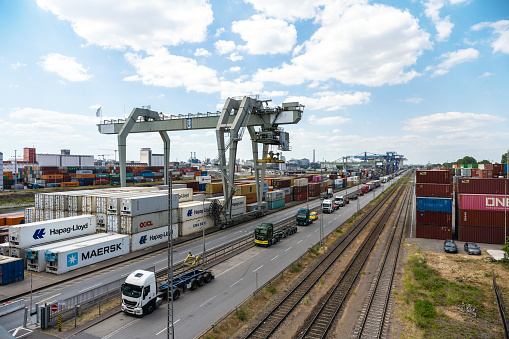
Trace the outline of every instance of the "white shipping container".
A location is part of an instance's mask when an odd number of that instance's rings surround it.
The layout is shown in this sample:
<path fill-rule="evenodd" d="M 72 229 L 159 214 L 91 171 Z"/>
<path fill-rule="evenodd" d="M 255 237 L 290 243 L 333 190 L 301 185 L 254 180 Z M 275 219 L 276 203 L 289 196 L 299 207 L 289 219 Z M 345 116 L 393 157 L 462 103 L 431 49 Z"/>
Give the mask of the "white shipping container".
<path fill-rule="evenodd" d="M 248 212 L 250 212 L 255 211 L 258 205 L 257 201 L 256 203 L 252 203 L 247 205 L 246 210 Z M 268 209 L 268 204 L 266 201 L 262 201 L 261 204 L 261 210 L 263 211 L 267 211 Z"/>
<path fill-rule="evenodd" d="M 104 232 L 103 234 L 96 234 L 75 238 L 59 242 L 55 242 L 42 245 L 25 249 L 25 257 L 27 260 L 27 270 L 31 271 L 40 272 L 44 272 L 46 269 L 46 265 L 45 254 L 47 250 L 54 250 L 58 248 L 66 246 L 100 238 L 107 236 Z"/>
<path fill-rule="evenodd" d="M 168 225 L 168 211 L 162 211 L 158 212 L 135 216 L 128 216 L 120 215 L 120 232 L 117 232 L 123 234 L 132 234 L 159 227 L 166 225 Z M 176 224 L 178 220 L 178 210 L 173 210 L 172 220 L 172 224 Z"/>
<path fill-rule="evenodd" d="M 194 194 L 193 197 L 193 201 L 205 201 L 205 194 Z"/>
<path fill-rule="evenodd" d="M 241 210 L 245 211 L 246 209 L 246 197 L 244 196 L 233 196 L 232 201 L 231 199 L 232 210 Z M 207 198 L 207 200 L 211 202 L 215 200 L 220 204 L 218 205 L 223 206 L 224 202 L 224 196 L 220 196 L 222 197 Z"/>
<path fill-rule="evenodd" d="M 34 222 L 35 220 L 35 208 L 33 207 L 29 207 L 31 208 L 25 208 L 24 213 L 25 220 L 25 224 L 28 223 Z"/>
<path fill-rule="evenodd" d="M 281 190 L 285 192 L 285 196 L 290 195 L 291 195 L 291 188 L 289 187 L 287 188 L 282 188 Z"/>
<path fill-rule="evenodd" d="M 7 243 L 4 243 L 0 244 L 0 255 L 9 256 L 10 256 L 10 245 L 7 241 Z"/>
<path fill-rule="evenodd" d="M 9 227 L 9 241 L 12 247 L 21 248 L 25 248 L 53 241 L 61 240 L 73 237 L 96 233 L 96 217 L 92 215 L 84 215 L 82 216 L 72 217 L 32 223 L 23 225 L 17 225 Z"/>
<path fill-rule="evenodd" d="M 46 251 L 46 258 L 51 257 L 57 259 L 54 261 L 47 261 L 46 272 L 57 274 L 62 274 L 70 271 L 129 253 L 130 249 L 130 239 L 128 235 L 118 235 L 109 235 L 102 238 L 80 243 L 59 248 L 54 251 Z"/>
<path fill-rule="evenodd" d="M 203 230 L 203 228 L 206 229 L 210 228 L 214 226 L 214 223 L 212 218 L 208 216 L 206 216 L 206 217 L 194 219 L 179 223 L 179 236 L 184 236 L 198 232 Z"/>
<path fill-rule="evenodd" d="M 211 203 L 208 201 L 199 202 L 191 201 L 192 202 L 187 202 L 179 204 L 178 213 L 179 218 L 178 221 L 180 222 L 203 217 L 209 214 L 209 211 Z"/>
<path fill-rule="evenodd" d="M 106 229 L 108 233 L 120 233 L 120 222 L 121 220 L 119 215 L 114 215 L 108 214 L 107 217 Z"/>
<path fill-rule="evenodd" d="M 211 183 L 211 176 L 200 176 L 196 177 L 196 178 L 199 184 L 206 184 Z"/>
<path fill-rule="evenodd" d="M 47 220 L 51 220 L 55 219 L 55 211 L 53 210 L 49 210 L 45 209 L 44 212 L 44 218 L 45 222 Z"/>
<path fill-rule="evenodd" d="M 266 193 L 265 200 L 268 201 L 278 201 L 284 199 L 285 199 L 285 192 L 282 190 L 273 190 L 275 191 L 270 191 Z"/>
<path fill-rule="evenodd" d="M 179 196 L 179 203 L 182 202 L 192 201 L 193 199 L 193 189 L 191 188 L 187 188 L 173 189 L 172 187 L 172 193 L 174 194 L 178 194 Z M 173 208 L 176 208 L 174 205 Z"/>
<path fill-rule="evenodd" d="M 136 216 L 155 212 L 166 211 L 168 210 L 168 194 L 151 194 L 153 195 L 142 196 L 130 198 L 121 198 L 121 205 L 120 214 L 123 215 Z M 177 194 L 173 192 L 172 197 L 172 205 L 173 209 L 177 208 L 179 203 Z"/>
<path fill-rule="evenodd" d="M 69 212 L 67 211 L 63 211 L 57 210 L 55 211 L 54 212 L 54 219 L 56 219 L 65 218 L 69 216 Z"/>
<path fill-rule="evenodd" d="M 299 187 L 303 186 L 307 186 L 308 184 L 308 179 L 306 178 L 301 178 L 297 179 L 294 179 L 294 186 L 299 186 Z"/>
<path fill-rule="evenodd" d="M 161 227 L 134 234 L 131 235 L 131 252 L 137 251 L 148 247 L 167 242 L 168 238 L 168 226 Z M 173 235 L 173 239 L 178 239 L 178 224 L 173 224 L 172 227 Z"/>

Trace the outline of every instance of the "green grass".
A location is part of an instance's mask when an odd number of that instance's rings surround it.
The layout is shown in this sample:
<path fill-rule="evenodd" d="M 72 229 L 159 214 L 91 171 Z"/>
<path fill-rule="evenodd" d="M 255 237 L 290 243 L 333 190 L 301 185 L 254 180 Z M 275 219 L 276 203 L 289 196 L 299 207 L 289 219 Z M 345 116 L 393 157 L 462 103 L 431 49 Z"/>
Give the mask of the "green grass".
<path fill-rule="evenodd" d="M 240 321 L 244 321 L 247 320 L 248 316 L 248 312 L 242 308 L 237 310 L 237 316 Z"/>
<path fill-rule="evenodd" d="M 299 262 L 296 263 L 291 265 L 290 267 L 290 271 L 293 273 L 297 273 L 301 271 L 302 271 L 302 264 Z"/>
<path fill-rule="evenodd" d="M 270 294 L 275 294 L 277 291 L 276 287 L 275 287 L 272 285 L 268 285 L 266 288 L 268 292 L 272 293 Z"/>

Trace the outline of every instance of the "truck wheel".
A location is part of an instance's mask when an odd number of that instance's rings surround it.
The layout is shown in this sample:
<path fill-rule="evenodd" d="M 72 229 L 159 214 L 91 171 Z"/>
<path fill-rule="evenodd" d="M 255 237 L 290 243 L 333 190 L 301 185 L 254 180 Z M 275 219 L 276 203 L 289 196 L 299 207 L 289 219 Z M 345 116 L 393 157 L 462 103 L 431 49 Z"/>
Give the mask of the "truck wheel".
<path fill-rule="evenodd" d="M 205 283 L 209 283 L 212 279 L 212 275 L 209 273 L 205 273 L 205 275 L 204 273 Z"/>
<path fill-rule="evenodd" d="M 190 283 L 190 290 L 195 290 L 198 286 L 198 284 L 196 279 L 192 279 Z"/>
<path fill-rule="evenodd" d="M 180 291 L 179 289 L 175 289 L 173 293 L 173 299 L 174 301 L 178 299 L 179 299 L 180 295 Z"/>
<path fill-rule="evenodd" d="M 151 314 L 154 310 L 155 309 L 154 304 L 153 302 L 152 302 L 148 304 L 146 309 L 147 313 L 146 311 L 147 314 Z"/>
<path fill-rule="evenodd" d="M 200 276 L 197 281 L 198 287 L 199 287 L 203 286 L 205 281 L 204 282 L 204 277 L 202 276 Z"/>

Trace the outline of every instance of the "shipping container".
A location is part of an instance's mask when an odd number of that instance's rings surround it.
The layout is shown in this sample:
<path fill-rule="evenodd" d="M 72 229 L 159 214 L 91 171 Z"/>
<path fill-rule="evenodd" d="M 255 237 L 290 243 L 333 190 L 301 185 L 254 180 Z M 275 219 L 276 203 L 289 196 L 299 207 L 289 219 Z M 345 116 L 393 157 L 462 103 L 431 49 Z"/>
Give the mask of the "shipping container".
<path fill-rule="evenodd" d="M 433 197 L 452 198 L 452 184 L 434 184 L 428 183 L 426 184 L 416 184 L 416 196 L 421 197 Z"/>
<path fill-rule="evenodd" d="M 109 235 L 102 238 L 59 248 L 54 251 L 47 251 L 45 258 L 47 262 L 46 270 L 48 273 L 61 274 L 80 268 L 122 255 L 130 253 L 130 239 L 128 235 Z"/>
<path fill-rule="evenodd" d="M 84 215 L 80 216 L 72 217 L 32 223 L 23 225 L 11 226 L 9 229 L 9 241 L 13 247 L 22 249 L 54 241 L 85 235 L 96 233 L 96 217 L 92 215 Z"/>
<path fill-rule="evenodd" d="M 509 182 L 507 179 L 499 178 L 495 179 L 475 178 L 462 178 L 458 179 L 457 186 L 457 193 L 483 194 L 493 194 L 497 195 L 504 194 L 509 194 Z"/>
<path fill-rule="evenodd" d="M 208 216 L 204 217 L 190 220 L 180 223 L 179 224 L 179 236 L 185 236 L 204 230 L 202 229 L 206 229 L 210 228 L 214 226 L 214 222 L 212 218 Z"/>
<path fill-rule="evenodd" d="M 209 214 L 209 211 L 211 203 L 210 201 L 192 201 L 188 202 L 180 203 L 178 210 L 178 221 L 181 222 L 197 218 L 203 217 Z"/>
<path fill-rule="evenodd" d="M 237 191 L 235 191 L 235 195 L 240 195 L 245 196 L 251 194 L 256 194 L 256 185 L 254 184 L 242 184 L 240 185 L 236 185 Z"/>
<path fill-rule="evenodd" d="M 303 194 L 294 194 L 294 201 L 303 201 L 307 200 L 307 194 L 305 193 L 301 193 Z"/>
<path fill-rule="evenodd" d="M 502 227 L 509 226 L 509 222 L 508 213 L 504 212 L 486 211 L 481 211 L 459 210 L 458 213 L 458 224 L 461 226 L 469 226 L 492 227 Z"/>
<path fill-rule="evenodd" d="M 297 187 L 306 187 L 307 190 L 308 180 L 307 178 L 297 178 L 299 179 L 294 179 L 294 186 Z"/>
<path fill-rule="evenodd" d="M 268 209 L 270 210 L 280 208 L 285 206 L 285 200 L 284 198 L 281 200 L 268 201 Z"/>
<path fill-rule="evenodd" d="M 505 229 L 500 227 L 486 227 L 464 226 L 459 226 L 458 235 L 460 241 L 482 243 L 501 244 L 505 243 L 504 239 L 505 235 Z"/>
<path fill-rule="evenodd" d="M 9 256 L 10 256 L 10 244 L 7 242 L 3 242 L 5 243 L 0 243 L 0 255 Z"/>
<path fill-rule="evenodd" d="M 168 226 L 161 227 L 134 234 L 131 235 L 131 252 L 137 251 L 148 247 L 167 242 L 169 237 L 168 232 Z M 174 224 L 172 227 L 173 235 L 173 239 L 178 239 L 178 224 Z"/>
<path fill-rule="evenodd" d="M 504 211 L 509 210 L 509 198 L 504 195 L 480 194 L 458 194 L 458 201 L 456 203 L 459 209 L 462 210 L 490 211 Z"/>
<path fill-rule="evenodd" d="M 6 256 L 0 256 L 0 285 L 5 285 L 23 280 L 24 278 L 24 260 L 20 258 L 14 258 Z"/>
<path fill-rule="evenodd" d="M 422 225 L 448 226 L 452 226 L 452 213 L 436 212 L 432 212 L 416 211 L 416 223 Z"/>
<path fill-rule="evenodd" d="M 246 211 L 248 212 L 252 212 L 256 210 L 257 210 L 258 204 L 258 203 L 247 204 Z M 267 211 L 268 209 L 268 203 L 264 201 L 262 201 L 260 206 L 262 211 Z"/>
<path fill-rule="evenodd" d="M 306 194 L 307 196 L 308 191 L 308 187 L 307 185 L 305 186 L 294 186 L 293 190 L 293 194 L 298 195 L 302 194 Z"/>
<path fill-rule="evenodd" d="M 422 171 L 418 170 L 417 172 L 416 170 L 416 183 L 435 183 L 450 184 L 452 178 L 450 172 L 446 170 L 444 171 L 433 170 L 429 171 Z"/>
<path fill-rule="evenodd" d="M 233 197 L 231 201 L 232 211 L 237 210 L 241 210 L 245 212 L 246 210 L 246 197 L 244 196 L 233 196 Z M 218 202 L 220 206 L 223 206 L 224 202 L 224 197 L 216 197 L 212 198 L 207 198 L 206 200 L 211 202 L 215 200 Z"/>
<path fill-rule="evenodd" d="M 285 196 L 285 192 L 282 190 L 275 190 L 271 192 L 267 192 L 265 197 L 265 201 L 269 202 L 273 201 L 277 201 L 284 200 Z M 270 207 L 269 208 L 270 210 Z"/>
<path fill-rule="evenodd" d="M 448 226 L 423 225 L 416 225 L 416 238 L 436 239 L 440 239 L 444 240 L 448 239 L 452 239 L 452 227 Z"/>
<path fill-rule="evenodd" d="M 452 199 L 444 198 L 437 198 L 417 197 L 417 211 L 430 212 L 439 212 L 452 213 Z"/>
<path fill-rule="evenodd" d="M 157 212 L 168 210 L 168 194 L 150 194 L 152 195 L 141 196 L 129 198 L 121 198 L 121 204 L 120 213 L 121 215 L 134 216 Z M 172 208 L 174 209 L 178 207 L 179 202 L 177 199 L 179 195 L 176 193 L 172 193 Z M 192 201 L 192 189 L 190 195 Z"/>
<path fill-rule="evenodd" d="M 167 225 L 168 225 L 169 215 L 167 210 L 163 211 L 140 215 L 132 216 L 120 215 L 120 232 L 116 233 L 127 234 L 133 234 Z M 173 224 L 177 223 L 178 219 L 178 210 L 174 209 L 172 217 Z M 116 226 L 114 219 L 112 229 Z"/>

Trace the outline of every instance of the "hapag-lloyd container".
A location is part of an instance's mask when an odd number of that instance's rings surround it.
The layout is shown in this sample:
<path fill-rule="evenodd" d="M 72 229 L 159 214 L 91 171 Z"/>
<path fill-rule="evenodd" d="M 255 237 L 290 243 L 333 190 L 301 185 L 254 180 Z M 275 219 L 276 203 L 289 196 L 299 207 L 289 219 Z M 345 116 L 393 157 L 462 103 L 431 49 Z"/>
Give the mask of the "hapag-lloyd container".
<path fill-rule="evenodd" d="M 37 272 L 44 272 L 46 269 L 45 253 L 49 250 L 55 250 L 58 248 L 75 244 L 87 241 L 102 238 L 108 235 L 104 233 L 99 233 L 86 236 L 70 239 L 64 241 L 47 244 L 30 248 L 25 250 L 25 257 L 27 260 L 27 270 Z"/>
<path fill-rule="evenodd" d="M 203 228 L 206 229 L 210 228 L 214 226 L 214 223 L 212 218 L 208 216 L 204 217 L 190 220 L 180 223 L 179 224 L 179 236 L 184 236 L 200 231 L 202 231 Z"/>
<path fill-rule="evenodd" d="M 172 189 L 172 194 L 178 194 L 179 198 L 178 202 L 185 202 L 192 201 L 193 199 L 193 189 L 191 188 L 182 188 L 180 189 Z M 173 206 L 173 208 L 179 207 L 177 206 Z"/>
<path fill-rule="evenodd" d="M 131 235 L 131 252 L 137 251 L 148 247 L 167 242 L 168 238 L 168 226 L 161 227 L 134 234 Z M 174 224 L 172 227 L 173 235 L 173 239 L 178 238 L 178 225 Z"/>
<path fill-rule="evenodd" d="M 416 171 L 416 183 L 435 183 L 450 184 L 451 182 L 451 175 L 449 171 L 438 170 L 424 171 L 418 171 L 420 170 Z"/>
<path fill-rule="evenodd" d="M 60 274 L 64 273 L 99 262 L 126 254 L 130 253 L 130 237 L 127 235 L 122 235 L 116 234 L 93 240 L 63 247 L 57 249 L 53 251 L 46 251 L 45 258 L 47 262 L 46 272 L 56 274 Z"/>
<path fill-rule="evenodd" d="M 444 240 L 448 239 L 452 239 L 452 226 L 446 226 L 424 225 L 416 225 L 416 238 L 436 239 L 440 239 Z"/>
<path fill-rule="evenodd" d="M 122 198 L 121 203 L 120 214 L 123 215 L 134 216 L 157 212 L 168 210 L 168 194 L 153 194 L 151 195 L 141 196 L 129 198 Z M 178 194 L 174 193 L 172 195 L 172 208 L 174 209 L 178 207 Z M 191 191 L 191 200 L 192 198 L 192 189 Z"/>
<path fill-rule="evenodd" d="M 13 247 L 24 249 L 33 246 L 49 242 L 85 235 L 96 233 L 96 217 L 93 215 L 83 215 L 81 216 L 71 217 L 32 223 L 28 224 L 12 226 L 9 227 L 9 241 Z"/>
<path fill-rule="evenodd" d="M 486 227 L 464 226 L 459 226 L 459 241 L 482 243 L 500 244 L 504 244 L 505 229 L 500 227 Z"/>
<path fill-rule="evenodd" d="M 233 196 L 232 200 L 231 201 L 232 211 L 237 210 L 241 210 L 246 211 L 246 197 L 244 196 Z M 223 206 L 224 202 L 224 197 L 217 197 L 213 198 L 207 198 L 206 200 L 211 202 L 215 200 L 218 202 L 220 206 Z"/>
<path fill-rule="evenodd" d="M 452 198 L 452 185 L 448 184 L 436 184 L 426 183 L 424 184 L 416 184 L 415 188 L 416 196 L 421 197 L 433 197 Z"/>
<path fill-rule="evenodd" d="M 509 180 L 502 178 L 493 178 L 489 179 L 485 178 L 460 178 L 457 182 L 457 193 L 482 194 L 509 194 Z"/>
<path fill-rule="evenodd" d="M 445 226 L 452 227 L 452 213 L 436 212 L 432 212 L 416 211 L 416 224 L 421 225 L 426 225 Z"/>
<path fill-rule="evenodd" d="M 492 211 L 504 211 L 509 210 L 509 196 L 502 195 L 482 194 L 458 194 L 458 200 L 457 205 L 460 210 Z"/>
<path fill-rule="evenodd" d="M 198 218 L 205 216 L 209 214 L 209 210 L 211 203 L 210 201 L 193 201 L 189 202 L 185 202 L 180 204 L 178 210 L 178 216 L 180 222 Z"/>
<path fill-rule="evenodd" d="M 120 215 L 120 234 L 133 234 L 147 230 L 157 228 L 168 224 L 169 217 L 168 215 L 168 211 L 162 211 L 158 212 L 134 216 L 130 216 Z M 178 219 L 178 214 L 177 210 L 173 210 L 173 220 L 173 224 L 177 223 Z"/>
<path fill-rule="evenodd" d="M 435 198 L 421 197 L 417 197 L 417 211 L 430 212 L 439 212 L 452 213 L 452 199 L 444 198 Z"/>
<path fill-rule="evenodd" d="M 460 226 L 469 226 L 492 227 L 502 227 L 509 226 L 509 213 L 504 212 L 486 211 L 479 211 L 459 210 L 457 219 Z"/>

